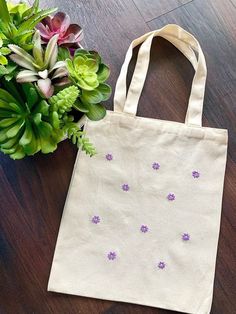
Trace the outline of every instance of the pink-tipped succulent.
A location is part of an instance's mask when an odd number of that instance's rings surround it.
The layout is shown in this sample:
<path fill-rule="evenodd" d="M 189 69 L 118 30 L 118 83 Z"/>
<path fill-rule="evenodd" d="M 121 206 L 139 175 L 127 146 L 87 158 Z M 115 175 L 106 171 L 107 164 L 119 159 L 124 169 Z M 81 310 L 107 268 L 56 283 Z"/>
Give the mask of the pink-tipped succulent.
<path fill-rule="evenodd" d="M 58 45 L 72 48 L 76 48 L 80 47 L 80 43 L 83 38 L 83 34 L 82 29 L 78 24 L 70 24 L 70 17 L 66 14 L 62 12 L 58 12 L 52 17 L 49 16 L 43 19 L 36 27 L 40 32 L 41 37 L 44 43 L 47 43 L 56 33 L 58 36 Z"/>

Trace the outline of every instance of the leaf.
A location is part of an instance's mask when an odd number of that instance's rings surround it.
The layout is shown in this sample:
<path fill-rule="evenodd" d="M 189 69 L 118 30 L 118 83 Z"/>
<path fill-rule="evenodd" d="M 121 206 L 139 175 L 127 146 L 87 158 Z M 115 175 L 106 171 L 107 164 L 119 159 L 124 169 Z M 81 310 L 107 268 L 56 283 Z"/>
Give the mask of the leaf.
<path fill-rule="evenodd" d="M 98 81 L 101 83 L 105 82 L 108 78 L 110 74 L 110 69 L 107 65 L 103 64 L 100 64 L 99 69 L 97 73 Z"/>
<path fill-rule="evenodd" d="M 16 103 L 16 101 L 14 97 L 9 93 L 3 89 L 0 88 L 0 100 L 2 100 L 11 103 L 9 102 L 13 103 Z"/>
<path fill-rule="evenodd" d="M 33 135 L 33 132 L 31 124 L 28 120 L 26 120 L 25 129 L 25 130 L 19 142 L 20 145 L 24 146 L 30 143 L 32 139 Z"/>
<path fill-rule="evenodd" d="M 87 104 L 89 111 L 90 112 L 85 113 L 87 117 L 91 120 L 96 121 L 103 119 L 106 114 L 106 110 L 104 106 L 100 104 L 94 105 L 89 105 Z"/>
<path fill-rule="evenodd" d="M 4 77 L 6 81 L 10 81 L 12 78 L 16 76 L 16 70 L 18 66 L 13 62 L 11 61 L 7 63 L 9 64 L 5 67 L 8 73 L 7 74 L 6 73 Z"/>
<path fill-rule="evenodd" d="M 8 72 L 7 68 L 2 65 L 0 65 L 0 77 L 4 75 L 8 74 Z"/>
<path fill-rule="evenodd" d="M 8 149 L 12 148 L 17 142 L 18 144 L 19 139 L 18 137 L 14 137 L 14 138 L 9 139 L 2 144 L 0 146 L 1 148 Z"/>
<path fill-rule="evenodd" d="M 112 91 L 111 87 L 107 84 L 101 83 L 97 88 L 97 89 L 102 95 L 102 101 L 105 101 L 109 99 Z"/>
<path fill-rule="evenodd" d="M 41 113 L 42 115 L 47 116 L 49 115 L 49 105 L 46 100 L 41 100 L 34 109 L 33 113 L 32 111 L 33 115 L 37 113 Z"/>
<path fill-rule="evenodd" d="M 0 47 L 0 53 L 4 55 L 8 55 L 11 51 L 10 49 L 6 47 L 2 47 L 1 49 Z"/>
<path fill-rule="evenodd" d="M 41 121 L 39 125 L 37 127 L 38 133 L 39 133 L 41 137 L 45 138 L 49 137 L 52 131 L 52 127 L 49 123 L 42 121 Z"/>
<path fill-rule="evenodd" d="M 68 58 L 70 58 L 70 53 L 68 48 L 63 47 L 59 47 L 58 50 L 58 61 L 63 61 L 67 59 Z"/>
<path fill-rule="evenodd" d="M 30 50 L 31 44 L 30 45 L 28 49 L 27 46 L 28 46 L 27 41 L 29 41 L 32 37 L 32 36 L 35 32 L 35 30 L 29 30 L 25 31 L 21 33 L 17 33 L 15 37 L 14 38 L 14 42 L 16 43 L 24 49 L 26 50 Z"/>
<path fill-rule="evenodd" d="M 1 18 L 3 22 L 8 23 L 10 22 L 10 15 L 8 10 L 7 5 L 5 0 L 0 0 L 0 20 Z"/>
<path fill-rule="evenodd" d="M 26 97 L 27 103 L 30 110 L 36 103 L 37 103 L 39 99 L 38 94 L 33 84 L 25 83 L 26 84 L 22 84 L 22 88 Z"/>
<path fill-rule="evenodd" d="M 43 56 L 43 51 L 41 43 L 41 39 L 40 32 L 38 31 L 36 31 L 33 38 L 34 47 L 33 48 L 33 55 L 36 62 L 36 63 L 42 67 L 44 63 Z"/>
<path fill-rule="evenodd" d="M 74 57 L 81 55 L 86 55 L 90 52 L 86 51 L 88 50 L 82 49 L 78 48 L 80 49 L 76 49 L 74 53 Z"/>
<path fill-rule="evenodd" d="M 55 64 L 57 60 L 58 50 L 57 42 L 59 35 L 54 35 L 49 41 L 46 48 L 45 53 L 44 60 L 44 64 L 45 68 L 52 68 Z"/>
<path fill-rule="evenodd" d="M 28 18 L 32 16 L 34 14 L 38 12 L 39 4 L 39 0 L 35 0 L 32 7 L 31 7 L 23 13 L 22 18 L 25 19 L 23 18 Z"/>
<path fill-rule="evenodd" d="M 1 82 L 7 91 L 7 96 L 4 92 L 3 94 L 1 88 L 0 91 L 0 100 L 2 95 L 8 98 L 4 99 L 8 102 L 11 102 L 16 104 L 21 108 L 25 108 L 25 106 L 24 102 L 21 97 L 20 93 L 19 93 L 15 84 L 17 85 L 17 83 L 14 84 L 12 81 L 1 80 L 3 81 Z"/>
<path fill-rule="evenodd" d="M 4 108 L 5 109 L 0 108 L 0 118 L 7 118 L 19 116 L 19 114 L 15 112 L 8 110 Z"/>
<path fill-rule="evenodd" d="M 23 49 L 20 47 L 16 45 L 12 44 L 8 45 L 8 46 L 10 49 L 12 51 L 30 64 L 32 65 L 35 61 L 33 57 Z"/>
<path fill-rule="evenodd" d="M 11 138 L 15 136 L 20 130 L 23 126 L 24 124 L 24 120 L 22 119 L 18 121 L 6 132 L 6 136 L 9 138 Z"/>
<path fill-rule="evenodd" d="M 81 98 L 82 102 L 91 104 L 95 104 L 99 103 L 103 100 L 103 96 L 101 92 L 100 92 L 97 87 L 97 89 L 90 91 L 83 90 L 82 93 Z"/>
<path fill-rule="evenodd" d="M 39 151 L 40 150 L 40 146 L 38 142 L 38 140 L 35 134 L 35 132 L 32 132 L 32 138 L 30 143 L 25 145 L 23 149 L 24 149 L 24 152 L 28 155 L 33 155 Z"/>
<path fill-rule="evenodd" d="M 6 57 L 0 54 L 0 65 L 7 65 L 8 63 L 8 61 Z"/>
<path fill-rule="evenodd" d="M 8 127 L 12 125 L 19 120 L 19 117 L 15 116 L 17 117 L 7 118 L 5 118 L 0 120 L 0 128 L 4 128 Z"/>
<path fill-rule="evenodd" d="M 25 83 L 34 82 L 38 80 L 38 75 L 35 71 L 29 70 L 23 70 L 18 73 L 16 77 L 16 81 L 20 83 Z"/>
<path fill-rule="evenodd" d="M 46 79 L 40 79 L 37 81 L 37 85 L 40 92 L 42 94 L 43 98 L 49 98 L 53 95 L 54 87 L 52 84 L 51 80 L 48 78 Z"/>
<path fill-rule="evenodd" d="M 26 30 L 30 30 L 34 28 L 41 20 L 51 14 L 57 10 L 57 8 L 53 8 L 55 9 L 50 9 L 42 10 L 39 12 L 35 14 L 20 25 L 18 29 L 18 33 L 20 33 Z M 2 1 L 4 0 L 0 0 Z"/>
<path fill-rule="evenodd" d="M 79 111 L 84 112 L 84 113 L 89 112 L 89 110 L 86 105 L 87 104 L 82 103 L 82 102 L 78 100 L 73 104 L 73 108 L 74 108 Z"/>
<path fill-rule="evenodd" d="M 55 151 L 57 147 L 57 142 L 53 141 L 53 139 L 49 138 L 45 138 L 41 136 L 40 135 L 40 139 L 41 149 L 42 153 L 47 154 Z"/>
<path fill-rule="evenodd" d="M 66 66 L 70 74 L 73 76 L 75 72 L 73 63 L 71 59 L 66 59 Z"/>
<path fill-rule="evenodd" d="M 24 158 L 25 157 L 25 153 L 22 147 L 19 146 L 16 151 L 12 154 L 11 153 L 10 157 L 15 160 Z"/>
<path fill-rule="evenodd" d="M 59 129 L 60 125 L 60 122 L 58 114 L 56 111 L 53 111 L 51 114 L 51 118 L 50 116 L 51 120 L 52 126 L 57 129 Z"/>

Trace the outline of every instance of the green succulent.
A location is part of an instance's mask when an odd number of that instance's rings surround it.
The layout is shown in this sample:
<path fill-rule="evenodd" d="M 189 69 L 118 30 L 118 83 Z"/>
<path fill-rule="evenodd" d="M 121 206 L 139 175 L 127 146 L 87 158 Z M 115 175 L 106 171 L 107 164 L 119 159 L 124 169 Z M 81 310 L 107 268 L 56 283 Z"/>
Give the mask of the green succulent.
<path fill-rule="evenodd" d="M 34 46 L 32 50 L 32 55 L 19 46 L 11 44 L 7 46 L 15 53 L 10 55 L 10 59 L 20 66 L 25 69 L 19 72 L 16 77 L 17 82 L 22 83 L 35 82 L 37 88 L 44 98 L 48 98 L 52 96 L 54 92 L 54 85 L 58 84 L 61 85 L 68 83 L 67 72 L 66 66 L 64 61 L 57 61 L 58 53 L 58 48 L 57 43 L 58 35 L 54 35 L 49 41 L 45 49 L 42 45 L 39 31 L 36 31 L 34 35 L 33 40 Z"/>
<path fill-rule="evenodd" d="M 9 54 L 11 51 L 10 49 L 6 47 L 2 47 L 3 43 L 2 39 L 0 37 L 0 65 L 6 65 L 8 64 L 8 60 L 5 56 Z"/>
<path fill-rule="evenodd" d="M 88 154 L 92 155 L 96 152 L 93 147 L 84 136 L 84 134 L 73 121 L 73 117 L 69 117 L 67 113 L 72 106 L 79 93 L 78 89 L 74 86 L 69 87 L 55 95 L 50 104 L 45 100 L 41 98 L 33 84 L 26 83 L 21 85 L 22 91 L 19 93 L 12 82 L 5 85 L 6 89 L 0 88 L 0 150 L 14 159 L 20 159 L 27 155 L 33 155 L 40 151 L 46 154 L 54 151 L 57 147 L 57 145 L 66 135 L 83 150 Z M 68 99 L 61 100 L 64 92 L 68 95 Z M 24 94 L 24 100 L 22 96 Z"/>
<path fill-rule="evenodd" d="M 100 103 L 106 100 L 110 97 L 111 93 L 111 87 L 107 84 L 103 83 L 109 78 L 110 72 L 109 67 L 102 62 L 101 58 L 97 52 L 84 50 L 85 49 L 79 49 L 75 51 L 73 59 L 66 59 L 67 68 L 69 73 L 69 77 L 73 83 L 79 87 L 81 93 L 80 97 L 74 105 L 75 108 L 83 112 L 92 120 L 97 120 L 101 119 L 105 116 L 106 112 L 104 106 Z"/>
<path fill-rule="evenodd" d="M 17 6 L 11 5 L 8 7 L 5 0 L 0 0 L 0 32 L 2 39 L 3 37 L 4 46 L 7 46 L 9 44 L 15 44 L 27 50 L 31 50 L 33 47 L 32 41 L 32 37 L 35 32 L 35 26 L 43 19 L 55 11 L 56 9 L 39 10 L 39 0 L 35 0 L 33 7 L 27 8 L 21 4 Z"/>

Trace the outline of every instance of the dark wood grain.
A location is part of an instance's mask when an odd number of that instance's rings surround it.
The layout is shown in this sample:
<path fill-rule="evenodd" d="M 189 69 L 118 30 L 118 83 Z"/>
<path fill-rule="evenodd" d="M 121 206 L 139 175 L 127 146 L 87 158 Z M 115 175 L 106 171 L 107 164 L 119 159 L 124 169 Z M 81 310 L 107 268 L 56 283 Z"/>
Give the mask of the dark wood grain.
<path fill-rule="evenodd" d="M 44 0 L 42 6 L 55 6 L 71 15 L 72 21 L 82 24 L 85 32 L 83 46 L 100 51 L 106 62 L 110 64 L 112 72 L 110 82 L 114 88 L 125 53 L 131 40 L 152 29 L 157 29 L 168 23 L 177 23 L 197 36 L 206 56 L 208 68 L 208 76 L 204 112 L 204 126 L 229 128 L 229 150 L 224 192 L 221 228 L 215 280 L 213 304 L 211 314 L 236 314 L 235 282 L 236 262 L 235 251 L 236 199 L 236 57 L 235 0 L 209 0 L 178 1 L 134 0 L 88 0 L 76 1 L 52 0 L 48 1 Z M 4 155 L 0 155 L 0 283 L 0 314 L 32 313 L 39 314 L 79 314 L 130 314 L 175 313 L 164 310 L 135 305 L 98 300 L 47 292 L 46 288 L 60 221 L 76 155 L 76 148 L 65 140 L 54 154 L 37 156 L 14 162 Z M 138 114 L 142 116 L 179 121 L 184 120 L 193 74 L 193 70 L 187 60 L 169 42 L 157 37 L 152 44 L 152 58 L 147 81 L 140 102 Z M 106 103 L 108 109 L 112 109 L 112 99 Z M 130 67 L 129 78 L 134 64 L 134 59 Z"/>
<path fill-rule="evenodd" d="M 182 6 L 189 2 L 193 1 L 191 0 L 167 0 L 169 1 L 163 0 L 141 0 L 143 1 L 137 0 L 133 0 L 136 5 L 140 13 L 143 17 L 146 22 L 165 14 Z"/>

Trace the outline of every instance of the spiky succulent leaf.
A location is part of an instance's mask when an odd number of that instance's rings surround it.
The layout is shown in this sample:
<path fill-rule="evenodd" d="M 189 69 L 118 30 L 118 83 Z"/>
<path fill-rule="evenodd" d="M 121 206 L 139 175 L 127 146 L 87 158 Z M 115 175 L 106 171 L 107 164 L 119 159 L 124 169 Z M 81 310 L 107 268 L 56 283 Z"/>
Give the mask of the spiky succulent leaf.
<path fill-rule="evenodd" d="M 72 143 L 74 144 L 83 151 L 91 157 L 96 154 L 96 150 L 93 145 L 94 144 L 90 143 L 89 139 L 85 137 L 85 132 L 80 129 L 76 123 L 72 122 L 68 122 L 65 126 L 64 128 L 67 135 L 70 140 L 71 138 Z"/>
<path fill-rule="evenodd" d="M 8 23 L 10 22 L 10 15 L 8 10 L 7 5 L 5 0 L 0 0 L 0 20 L 1 18 L 3 22 Z"/>
<path fill-rule="evenodd" d="M 71 111 L 72 107 L 79 95 L 79 91 L 77 87 L 72 85 L 62 90 L 55 95 L 50 98 L 49 101 L 50 105 L 52 105 L 58 113 L 60 118 L 66 112 L 67 112 Z"/>

